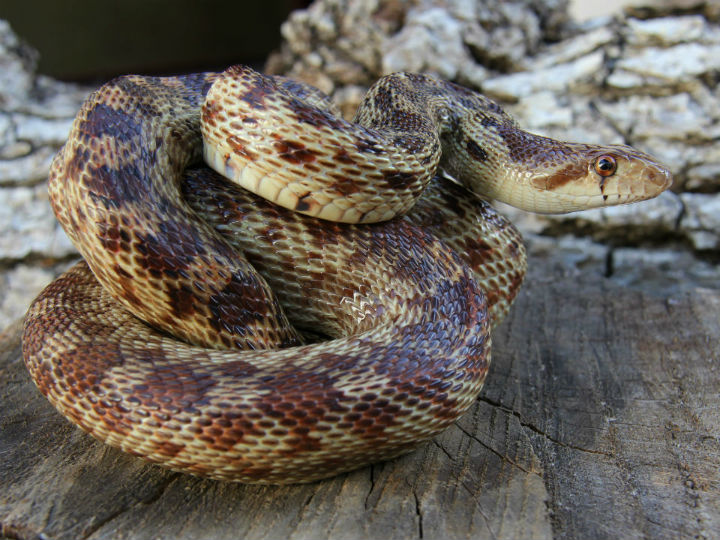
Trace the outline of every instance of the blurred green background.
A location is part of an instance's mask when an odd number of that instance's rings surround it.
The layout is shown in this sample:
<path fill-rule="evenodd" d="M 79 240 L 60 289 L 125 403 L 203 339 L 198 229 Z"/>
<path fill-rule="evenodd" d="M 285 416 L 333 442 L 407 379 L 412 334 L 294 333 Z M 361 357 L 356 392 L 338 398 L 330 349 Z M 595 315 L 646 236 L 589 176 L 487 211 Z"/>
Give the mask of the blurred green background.
<path fill-rule="evenodd" d="M 310 1 L 294 0 L 229 1 L 224 0 L 0 0 L 0 18 L 8 20 L 16 33 L 40 52 L 38 72 L 63 80 L 92 81 L 130 72 L 163 74 L 199 70 L 222 69 L 233 63 L 245 63 L 261 67 L 270 51 L 280 45 L 280 26 L 292 10 L 306 7 Z"/>

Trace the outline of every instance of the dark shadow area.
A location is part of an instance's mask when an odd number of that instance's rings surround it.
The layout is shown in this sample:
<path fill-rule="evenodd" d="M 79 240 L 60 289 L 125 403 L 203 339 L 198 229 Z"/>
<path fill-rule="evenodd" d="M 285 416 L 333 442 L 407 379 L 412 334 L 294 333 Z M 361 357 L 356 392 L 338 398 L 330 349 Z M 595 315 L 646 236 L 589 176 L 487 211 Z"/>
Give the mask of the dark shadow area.
<path fill-rule="evenodd" d="M 69 0 L 62 2 L 47 0 L 3 0 L 0 4 L 0 19 L 8 20 L 14 31 L 40 52 L 38 72 L 63 80 L 93 82 L 128 72 L 163 74 L 222 69 L 233 63 L 247 63 L 261 68 L 269 53 L 280 45 L 280 26 L 292 10 L 306 7 L 308 0 L 267 0 L 260 2 L 241 2 L 229 0 L 209 0 L 201 2 L 190 0 L 134 0 L 99 2 L 88 0 Z"/>

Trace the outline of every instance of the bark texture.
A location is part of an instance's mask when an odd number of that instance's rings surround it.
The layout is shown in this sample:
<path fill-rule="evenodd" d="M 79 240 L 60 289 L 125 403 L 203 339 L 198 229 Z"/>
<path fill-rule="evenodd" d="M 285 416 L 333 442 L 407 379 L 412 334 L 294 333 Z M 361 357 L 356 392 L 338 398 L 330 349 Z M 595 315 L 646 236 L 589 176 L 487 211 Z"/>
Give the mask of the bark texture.
<path fill-rule="evenodd" d="M 665 295 L 626 288 L 598 275 L 558 276 L 552 260 L 531 260 L 532 274 L 508 318 L 495 333 L 493 365 L 485 387 L 474 407 L 446 432 L 406 457 L 306 486 L 264 487 L 221 483 L 168 472 L 100 444 L 63 420 L 35 389 L 22 363 L 17 323 L 0 337 L 0 537 L 23 539 L 272 538 L 498 539 L 503 538 L 713 538 L 720 530 L 720 290 L 698 289 Z"/>

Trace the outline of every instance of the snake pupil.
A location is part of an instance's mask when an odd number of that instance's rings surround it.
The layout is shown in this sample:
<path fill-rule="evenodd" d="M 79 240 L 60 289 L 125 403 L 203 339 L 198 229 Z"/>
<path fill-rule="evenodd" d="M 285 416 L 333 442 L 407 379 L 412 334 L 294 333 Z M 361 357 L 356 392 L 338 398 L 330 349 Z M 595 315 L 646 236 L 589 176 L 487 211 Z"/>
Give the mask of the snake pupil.
<path fill-rule="evenodd" d="M 595 168 L 596 172 L 602 176 L 606 177 L 612 175 L 616 171 L 617 165 L 616 161 L 614 157 L 607 155 L 605 155 L 598 158 L 595 164 Z"/>

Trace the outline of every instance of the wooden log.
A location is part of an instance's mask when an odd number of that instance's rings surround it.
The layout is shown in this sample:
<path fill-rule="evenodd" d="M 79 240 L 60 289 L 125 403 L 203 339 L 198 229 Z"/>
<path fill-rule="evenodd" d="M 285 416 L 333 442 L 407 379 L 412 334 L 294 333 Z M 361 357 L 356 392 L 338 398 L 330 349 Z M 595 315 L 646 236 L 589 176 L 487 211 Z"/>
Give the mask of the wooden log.
<path fill-rule="evenodd" d="M 684 294 L 660 295 L 624 288 L 595 274 L 569 278 L 552 274 L 552 261 L 532 261 L 534 270 L 507 320 L 495 331 L 493 364 L 486 386 L 473 408 L 445 433 L 402 458 L 310 485 L 278 487 L 249 486 L 211 481 L 175 473 L 145 463 L 99 443 L 65 421 L 34 388 L 22 363 L 17 324 L 0 338 L 0 530 L 4 537 L 24 539 L 345 538 L 442 539 L 465 538 L 718 538 L 720 528 L 720 291 L 697 289 Z"/>

